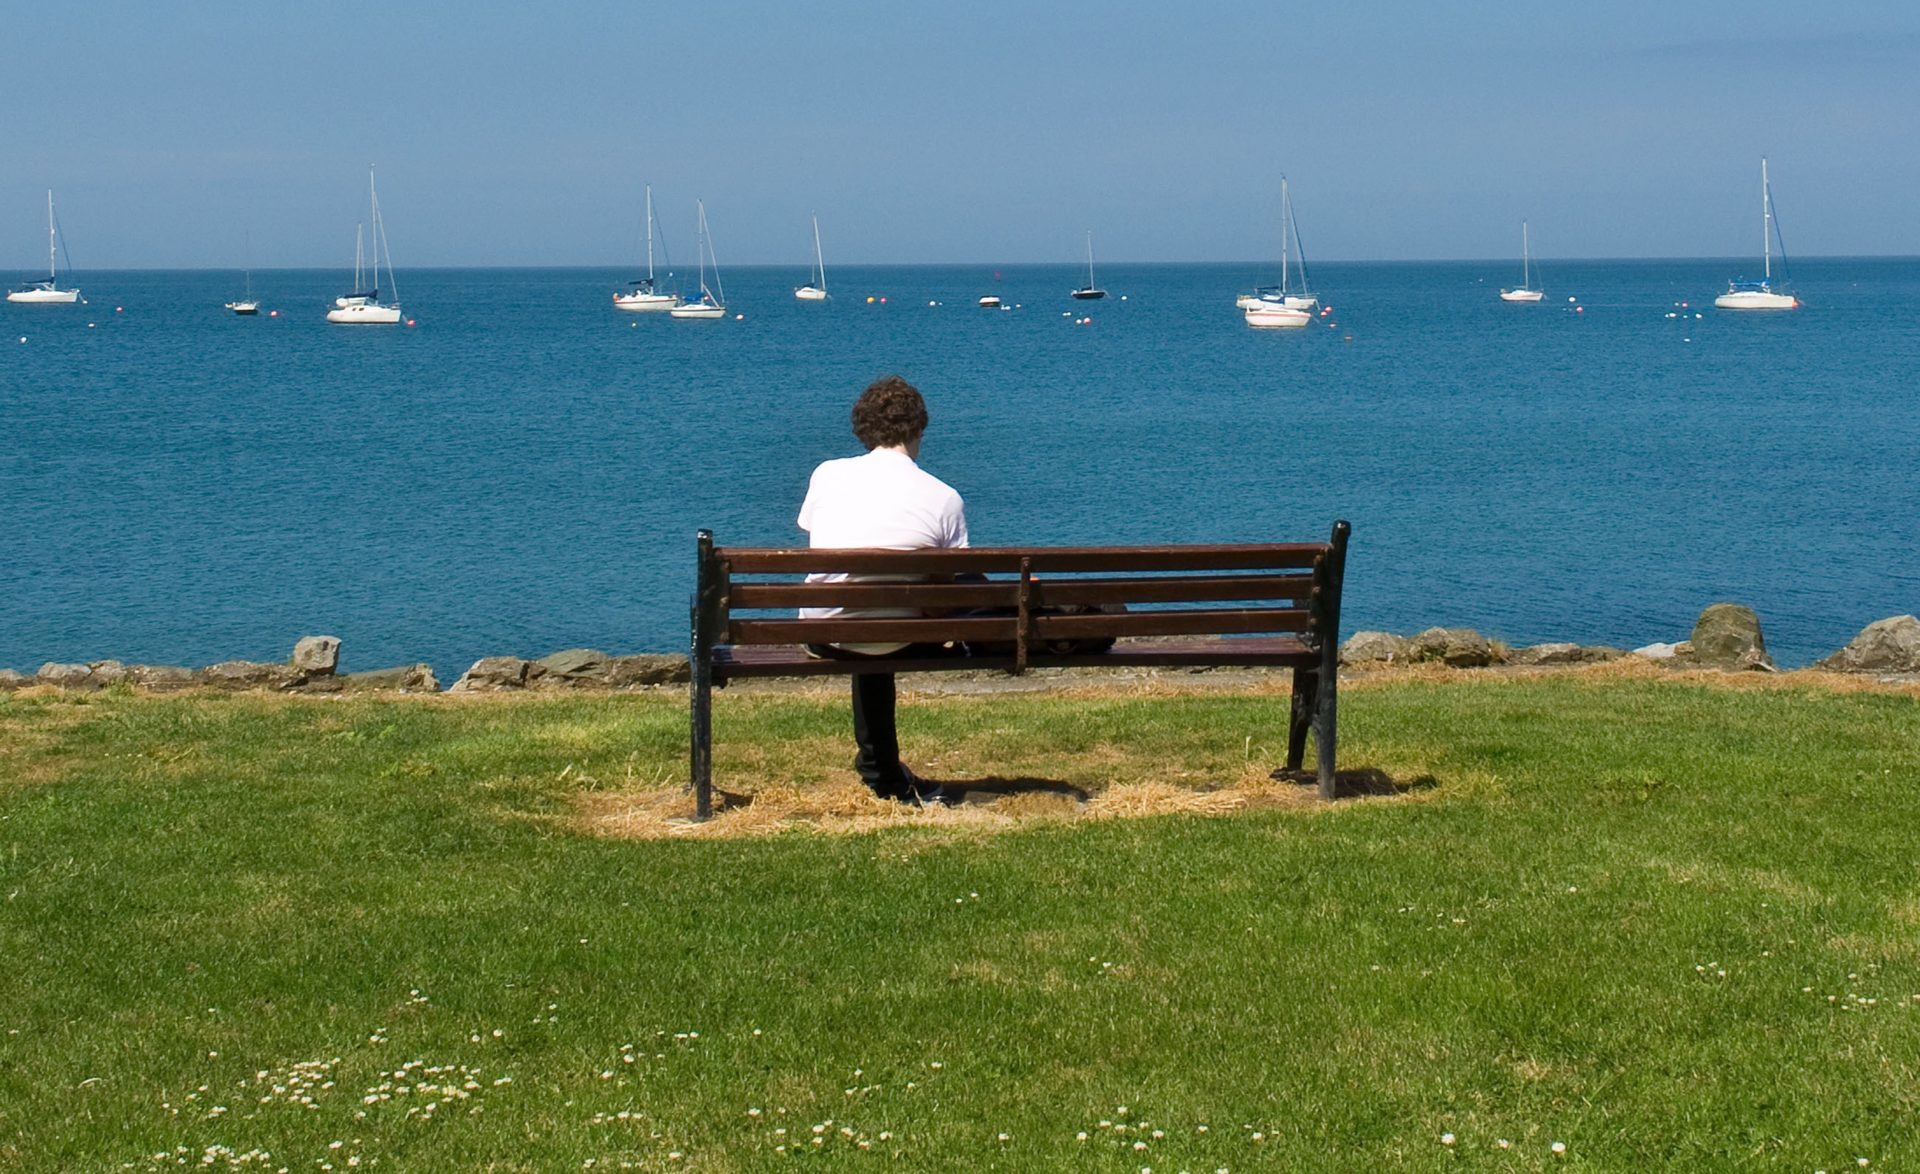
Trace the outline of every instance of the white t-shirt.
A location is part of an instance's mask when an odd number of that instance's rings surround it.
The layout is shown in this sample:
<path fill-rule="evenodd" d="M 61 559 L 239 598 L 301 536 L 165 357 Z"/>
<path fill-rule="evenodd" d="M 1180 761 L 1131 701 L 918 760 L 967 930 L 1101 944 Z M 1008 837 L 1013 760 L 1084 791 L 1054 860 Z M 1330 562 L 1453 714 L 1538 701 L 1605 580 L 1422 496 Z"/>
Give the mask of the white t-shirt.
<path fill-rule="evenodd" d="M 825 461 L 814 470 L 797 522 L 809 535 L 811 548 L 875 548 L 888 549 L 963 548 L 969 544 L 963 499 L 952 487 L 923 470 L 902 450 L 878 447 L 859 457 Z M 912 610 L 885 609 L 802 608 L 801 618 L 913 616 Z M 838 573 L 808 575 L 808 582 L 837 582 L 851 579 L 887 581 L 889 576 L 854 576 Z M 850 651 L 875 654 L 897 651 L 903 644 L 842 645 Z"/>

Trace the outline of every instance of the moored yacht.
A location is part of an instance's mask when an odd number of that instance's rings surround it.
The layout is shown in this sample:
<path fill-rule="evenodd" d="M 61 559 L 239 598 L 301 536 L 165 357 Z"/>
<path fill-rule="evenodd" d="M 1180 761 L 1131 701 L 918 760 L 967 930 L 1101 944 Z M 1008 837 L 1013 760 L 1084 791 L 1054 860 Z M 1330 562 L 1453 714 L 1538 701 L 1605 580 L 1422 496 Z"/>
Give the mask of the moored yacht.
<path fill-rule="evenodd" d="M 1312 319 L 1311 313 L 1305 309 L 1289 307 L 1277 301 L 1264 301 L 1243 311 L 1246 324 L 1253 327 L 1270 328 L 1292 328 L 1305 327 Z"/>
<path fill-rule="evenodd" d="M 1514 303 L 1538 303 L 1544 298 L 1544 291 L 1532 287 L 1530 272 L 1530 252 L 1527 221 L 1523 219 L 1523 279 L 1520 287 L 1512 289 L 1502 288 L 1499 295 L 1502 301 Z"/>
<path fill-rule="evenodd" d="M 391 261 L 374 185 L 373 166 L 369 166 L 369 183 L 373 254 L 370 272 L 366 272 L 362 233 L 357 226 L 354 292 L 337 298 L 326 316 L 327 322 L 335 324 L 398 324 L 401 320 L 401 308 L 398 301 Z M 389 303 L 380 302 L 380 263 L 385 255 L 389 289 L 394 291 L 395 300 Z"/>
<path fill-rule="evenodd" d="M 1715 298 L 1714 305 L 1718 308 L 1741 310 L 1782 310 L 1798 308 L 1801 304 L 1796 296 L 1789 292 L 1776 291 L 1772 285 L 1771 260 L 1772 245 L 1778 234 L 1777 221 L 1774 216 L 1767 173 L 1767 159 L 1762 157 L 1763 232 L 1763 279 L 1758 282 L 1730 281 L 1727 292 Z M 1785 272 L 1785 250 L 1783 240 L 1781 246 L 1783 277 Z"/>
<path fill-rule="evenodd" d="M 726 307 L 717 264 L 717 260 L 714 256 L 703 202 L 697 201 L 697 229 L 699 253 L 699 281 L 700 297 L 698 301 L 674 306 L 668 311 L 672 317 L 678 319 L 723 319 L 726 315 Z M 708 260 L 713 259 L 713 287 L 709 288 L 706 278 Z"/>
<path fill-rule="evenodd" d="M 797 300 L 808 301 L 824 301 L 829 299 L 824 272 L 824 264 L 817 215 L 811 216 L 816 249 L 815 266 L 806 285 L 794 289 L 794 295 Z"/>
<path fill-rule="evenodd" d="M 651 187 L 647 184 L 645 198 L 645 209 L 647 252 L 647 276 L 630 282 L 627 291 L 613 294 L 613 304 L 618 311 L 647 312 L 667 311 L 682 304 L 682 299 L 677 292 L 664 292 L 657 289 L 654 262 L 654 235 L 655 223 L 651 201 Z"/>
<path fill-rule="evenodd" d="M 1098 287 L 1094 277 L 1093 254 L 1090 229 L 1088 230 L 1086 240 L 1087 248 L 1088 280 L 1085 286 L 1072 290 L 1069 295 L 1075 300 L 1097 300 L 1106 298 L 1106 291 Z"/>
<path fill-rule="evenodd" d="M 48 198 L 49 277 L 32 280 L 9 292 L 6 296 L 9 302 L 24 304 L 77 304 L 81 293 L 78 288 L 63 289 L 58 286 L 56 266 L 57 250 L 53 191 L 49 189 Z"/>

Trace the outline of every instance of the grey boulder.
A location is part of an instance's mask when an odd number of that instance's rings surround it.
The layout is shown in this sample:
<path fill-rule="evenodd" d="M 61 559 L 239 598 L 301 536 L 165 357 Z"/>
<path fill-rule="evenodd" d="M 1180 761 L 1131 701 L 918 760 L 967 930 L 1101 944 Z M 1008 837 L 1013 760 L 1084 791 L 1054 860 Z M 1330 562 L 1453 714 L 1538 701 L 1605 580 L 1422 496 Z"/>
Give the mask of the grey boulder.
<path fill-rule="evenodd" d="M 1856 673 L 1899 673 L 1920 672 L 1920 620 L 1912 615 L 1901 615 L 1880 620 L 1868 625 L 1843 649 L 1816 663 L 1815 667 L 1834 671 Z"/>
<path fill-rule="evenodd" d="M 1585 646 L 1568 642 L 1549 642 L 1512 650 L 1507 657 L 1508 662 L 1517 665 L 1551 666 L 1596 663 L 1614 660 L 1623 655 L 1621 650 L 1604 646 Z"/>
<path fill-rule="evenodd" d="M 1767 653 L 1759 620 L 1753 609 L 1734 603 L 1716 603 L 1703 610 L 1694 627 L 1690 643 L 1691 649 L 1684 659 L 1695 666 L 1745 670 L 1750 669 L 1771 670 L 1774 666 Z"/>
<path fill-rule="evenodd" d="M 1438 661 L 1453 667 L 1481 667 L 1493 664 L 1496 658 L 1494 648 L 1488 639 L 1473 629 L 1436 627 L 1425 630 L 1410 639 L 1409 658 L 1419 661 Z"/>
<path fill-rule="evenodd" d="M 290 665 L 253 662 L 236 660 L 219 663 L 205 667 L 200 672 L 201 682 L 212 687 L 235 690 L 258 689 L 289 689 L 301 684 L 306 678 Z"/>
<path fill-rule="evenodd" d="M 1410 642 L 1405 638 L 1388 632 L 1367 630 L 1356 632 L 1343 643 L 1340 650 L 1340 663 L 1347 664 L 1404 662 L 1409 656 Z"/>
<path fill-rule="evenodd" d="M 439 692 L 439 682 L 429 665 L 421 663 L 346 674 L 340 678 L 348 688 L 356 690 L 387 690 L 405 692 Z"/>
<path fill-rule="evenodd" d="M 515 657 L 485 657 L 477 661 L 455 683 L 448 692 L 455 693 L 493 692 L 522 689 L 546 674 L 546 670 L 535 662 Z"/>
<path fill-rule="evenodd" d="M 291 658 L 292 667 L 307 677 L 332 675 L 336 672 L 341 641 L 335 636 L 305 636 L 295 644 Z"/>

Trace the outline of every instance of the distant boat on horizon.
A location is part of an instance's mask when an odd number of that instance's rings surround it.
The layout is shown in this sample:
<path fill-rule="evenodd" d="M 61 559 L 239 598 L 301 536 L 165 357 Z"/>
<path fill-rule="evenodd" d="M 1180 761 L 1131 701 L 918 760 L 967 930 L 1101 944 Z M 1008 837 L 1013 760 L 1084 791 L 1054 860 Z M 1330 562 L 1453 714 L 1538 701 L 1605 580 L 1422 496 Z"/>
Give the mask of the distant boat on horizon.
<path fill-rule="evenodd" d="M 808 283 L 794 290 L 795 299 L 806 301 L 826 301 L 829 296 L 827 291 L 817 214 L 812 214 L 812 222 L 816 256 L 814 269 L 810 274 Z"/>
<path fill-rule="evenodd" d="M 711 241 L 703 201 L 697 201 L 697 243 L 699 254 L 699 279 L 700 299 L 696 302 L 677 305 L 668 310 L 671 316 L 678 319 L 723 319 L 726 314 L 726 307 L 717 264 L 717 257 L 713 256 Z M 707 261 L 713 259 L 714 288 L 710 289 L 706 282 Z"/>
<path fill-rule="evenodd" d="M 627 292 L 616 292 L 613 296 L 613 304 L 617 310 L 637 312 L 653 312 L 670 310 L 682 304 L 682 299 L 677 292 L 661 292 L 657 290 L 654 263 L 654 245 L 655 223 L 651 199 L 650 183 L 645 190 L 645 221 L 647 260 L 647 274 L 645 278 L 631 281 Z"/>
<path fill-rule="evenodd" d="M 369 188 L 373 254 L 370 274 L 365 272 L 364 237 L 361 225 L 356 228 L 356 254 L 353 292 L 335 299 L 334 306 L 326 313 L 326 321 L 333 324 L 398 324 L 401 319 L 401 307 L 397 297 L 397 284 L 393 272 L 374 182 L 374 167 L 369 164 Z M 380 264 L 382 255 L 386 256 L 388 288 L 395 298 L 391 303 L 380 303 Z M 371 277 L 371 286 L 366 283 L 366 277 Z"/>
<path fill-rule="evenodd" d="M 43 280 L 32 280 L 6 294 L 9 302 L 24 304 L 74 304 L 79 302 L 80 292 L 79 288 L 62 289 L 58 286 L 56 263 L 57 258 L 56 223 L 53 191 L 48 189 L 48 202 L 49 276 Z"/>
<path fill-rule="evenodd" d="M 224 307 L 239 316 L 252 316 L 258 314 L 259 306 L 258 300 L 254 298 L 251 286 L 251 270 L 247 269 L 245 273 L 245 291 L 241 299 L 225 303 Z"/>
<path fill-rule="evenodd" d="M 1086 286 L 1072 290 L 1069 296 L 1079 300 L 1097 300 L 1106 298 L 1106 291 L 1098 287 L 1094 277 L 1093 256 L 1093 249 L 1091 241 L 1091 230 L 1086 233 L 1088 278 Z"/>
<path fill-rule="evenodd" d="M 1530 250 L 1528 234 L 1528 222 L 1523 218 L 1523 280 L 1518 288 L 1510 289 L 1502 288 L 1499 295 L 1502 301 L 1517 303 L 1536 303 L 1544 298 L 1544 290 L 1532 288 L 1530 274 Z"/>
<path fill-rule="evenodd" d="M 1763 279 L 1759 282 L 1730 281 L 1727 292 L 1715 298 L 1714 305 L 1718 308 L 1741 310 L 1778 310 L 1798 308 L 1801 303 L 1791 292 L 1777 292 L 1772 288 L 1771 259 L 1772 246 L 1779 232 L 1771 200 L 1766 156 L 1761 159 L 1763 226 Z M 1786 256 L 1782 238 L 1780 247 L 1784 277 Z"/>
<path fill-rule="evenodd" d="M 1309 289 L 1303 245 L 1300 243 L 1296 219 L 1291 205 L 1288 179 L 1282 175 L 1282 270 L 1280 284 L 1275 286 L 1256 287 L 1254 293 L 1238 297 L 1235 304 L 1245 311 L 1278 305 L 1284 309 L 1310 312 L 1318 307 L 1318 299 Z M 1296 295 L 1291 288 L 1290 255 L 1296 248 L 1299 256 L 1300 290 Z"/>
<path fill-rule="evenodd" d="M 1289 307 L 1275 301 L 1262 301 L 1258 304 L 1244 309 L 1244 319 L 1248 326 L 1262 328 L 1298 328 L 1307 326 L 1313 317 L 1309 310 Z"/>

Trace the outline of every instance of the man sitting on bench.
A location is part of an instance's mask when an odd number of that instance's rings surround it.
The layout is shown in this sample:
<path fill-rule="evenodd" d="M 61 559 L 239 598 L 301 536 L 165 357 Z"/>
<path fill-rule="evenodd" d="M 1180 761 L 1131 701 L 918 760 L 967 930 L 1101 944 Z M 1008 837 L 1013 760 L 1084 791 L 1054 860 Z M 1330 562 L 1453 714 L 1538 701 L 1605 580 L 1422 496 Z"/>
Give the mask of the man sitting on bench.
<path fill-rule="evenodd" d="M 797 520 L 813 548 L 880 548 L 905 550 L 967 547 L 968 537 L 962 498 L 955 490 L 916 464 L 928 417 L 924 399 L 915 387 L 895 374 L 874 381 L 852 408 L 852 431 L 869 451 L 863 456 L 825 461 L 814 470 Z M 941 801 L 940 787 L 919 779 L 900 762 L 895 722 L 895 676 L 888 671 L 852 675 L 852 724 L 857 750 L 854 769 L 878 796 L 916 804 Z M 957 653 L 959 649 L 899 644 L 809 645 L 814 655 L 846 659 Z M 883 609 L 802 608 L 801 618 L 904 616 L 916 613 Z M 849 575 L 809 575 L 809 581 L 844 581 Z"/>

